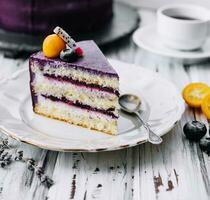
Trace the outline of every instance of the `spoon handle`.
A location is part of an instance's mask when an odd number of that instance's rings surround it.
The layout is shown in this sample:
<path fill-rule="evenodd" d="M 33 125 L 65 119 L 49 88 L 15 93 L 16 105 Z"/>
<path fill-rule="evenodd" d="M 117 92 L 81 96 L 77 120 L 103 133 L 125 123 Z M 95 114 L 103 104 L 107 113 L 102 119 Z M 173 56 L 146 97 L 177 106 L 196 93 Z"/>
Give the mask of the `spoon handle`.
<path fill-rule="evenodd" d="M 147 130 L 148 134 L 148 141 L 153 144 L 160 144 L 162 142 L 162 138 L 156 134 L 152 131 L 149 124 L 144 121 L 141 117 L 139 112 L 135 112 L 135 113 L 139 120 L 145 128 Z"/>

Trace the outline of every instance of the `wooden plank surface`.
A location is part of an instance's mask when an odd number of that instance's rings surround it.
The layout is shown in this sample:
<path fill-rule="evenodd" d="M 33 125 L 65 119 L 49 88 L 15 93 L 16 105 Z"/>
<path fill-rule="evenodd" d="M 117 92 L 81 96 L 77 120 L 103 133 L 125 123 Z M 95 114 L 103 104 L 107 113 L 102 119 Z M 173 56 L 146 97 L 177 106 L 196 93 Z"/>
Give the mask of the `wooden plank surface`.
<path fill-rule="evenodd" d="M 208 121 L 200 112 L 187 109 L 180 123 L 171 131 L 163 137 L 164 143 L 158 146 L 154 146 L 150 144 L 145 144 L 132 148 L 119 151 L 95 153 L 60 153 L 47 151 L 25 144 L 21 144 L 19 148 L 24 151 L 24 155 L 28 157 L 32 157 L 37 161 L 39 165 L 44 167 L 46 174 L 50 175 L 56 183 L 49 189 L 41 185 L 34 173 L 28 170 L 25 164 L 19 162 L 12 164 L 6 169 L 0 169 L 0 199 L 7 200 L 31 200 L 43 200 L 47 199 L 52 200 L 65 200 L 74 199 L 78 200 L 82 199 L 87 200 L 97 199 L 104 200 L 128 200 L 132 199 L 139 200 L 153 200 L 157 199 L 164 200 L 195 200 L 199 199 L 206 200 L 210 199 L 210 158 L 200 150 L 198 144 L 190 142 L 183 137 L 182 128 L 185 122 L 196 118 L 204 122 L 208 125 Z M 121 60 L 126 62 L 138 64 L 159 73 L 163 76 L 175 83 L 180 90 L 188 83 L 192 81 L 202 81 L 210 84 L 210 63 L 191 65 L 183 65 L 180 61 L 176 61 L 153 55 L 137 48 L 133 43 L 131 38 L 126 38 L 121 42 L 106 50 L 105 52 L 108 57 Z M 14 60 L 6 58 L 1 53 L 0 58 L 0 80 L 17 70 L 27 66 L 28 61 L 19 59 Z M 142 19 L 141 26 L 155 22 L 155 13 L 148 10 L 139 10 Z M 10 141 L 16 145 L 16 142 Z"/>

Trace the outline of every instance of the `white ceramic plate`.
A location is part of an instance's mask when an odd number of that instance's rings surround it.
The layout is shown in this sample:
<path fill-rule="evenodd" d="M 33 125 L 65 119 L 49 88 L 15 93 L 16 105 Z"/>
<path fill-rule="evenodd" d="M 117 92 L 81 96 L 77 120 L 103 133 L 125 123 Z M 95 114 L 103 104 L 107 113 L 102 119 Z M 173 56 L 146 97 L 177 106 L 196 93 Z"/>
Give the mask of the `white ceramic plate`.
<path fill-rule="evenodd" d="M 163 45 L 159 37 L 158 36 L 156 29 L 156 25 L 152 25 L 150 26 L 145 26 L 138 29 L 134 32 L 133 36 L 133 40 L 139 47 L 144 49 L 148 51 L 159 55 L 188 60 L 192 62 L 197 62 L 201 60 L 206 59 L 210 57 L 210 36 L 200 50 L 192 51 L 181 51 L 170 48 L 166 47 L 168 46 Z"/>
<path fill-rule="evenodd" d="M 133 146 L 143 143 L 147 141 L 147 135 L 143 127 L 139 126 L 135 118 L 121 114 L 119 121 L 119 135 L 115 136 L 108 135 L 69 124 L 37 115 L 33 113 L 30 96 L 29 85 L 29 73 L 27 68 L 14 74 L 7 80 L 1 81 L 0 86 L 0 130 L 9 136 L 23 142 L 38 146 L 39 147 L 51 150 L 62 151 L 86 151 L 90 152 L 115 150 Z M 151 124 L 152 128 L 157 134 L 162 135 L 168 132 L 181 117 L 184 110 L 184 103 L 179 93 L 174 85 L 170 82 L 164 79 L 157 74 L 141 67 L 113 60 L 109 60 L 120 76 L 120 89 L 121 93 L 132 93 L 138 95 L 142 98 L 143 102 L 141 113 L 144 118 Z"/>

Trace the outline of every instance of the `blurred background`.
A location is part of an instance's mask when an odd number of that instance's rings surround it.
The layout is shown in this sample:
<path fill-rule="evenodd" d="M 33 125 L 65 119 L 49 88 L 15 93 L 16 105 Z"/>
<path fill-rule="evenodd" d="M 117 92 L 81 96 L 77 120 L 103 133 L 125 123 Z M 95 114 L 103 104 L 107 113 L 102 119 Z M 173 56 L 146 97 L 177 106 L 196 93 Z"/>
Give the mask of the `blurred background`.
<path fill-rule="evenodd" d="M 102 48 L 131 35 L 139 26 L 148 25 L 155 22 L 156 19 L 154 10 L 165 4 L 184 3 L 189 3 L 198 4 L 210 8 L 210 0 L 202 0 L 198 1 L 194 0 L 178 0 L 174 1 L 164 0 L 102 0 L 98 1 L 92 0 L 87 1 L 83 0 L 74 1 L 68 0 L 57 1 L 53 0 L 43 1 L 9 0 L 0 0 L 0 49 L 6 52 L 10 51 L 15 55 L 20 52 L 27 52 L 31 53 L 40 50 L 44 39 L 49 34 L 51 34 L 55 26 L 60 26 L 66 30 L 76 41 L 83 40 L 92 39 Z M 145 20 L 141 20 L 141 18 L 148 15 L 148 11 L 153 11 L 153 14 L 149 13 L 150 17 L 145 17 Z"/>
<path fill-rule="evenodd" d="M 170 0 L 117 0 L 115 1 L 122 2 L 126 3 L 135 7 L 137 6 L 138 7 L 150 8 L 157 9 L 157 8 L 166 4 L 184 3 L 191 3 L 196 4 L 210 8 L 210 1 L 208 0 L 177 0 L 174 1 Z"/>

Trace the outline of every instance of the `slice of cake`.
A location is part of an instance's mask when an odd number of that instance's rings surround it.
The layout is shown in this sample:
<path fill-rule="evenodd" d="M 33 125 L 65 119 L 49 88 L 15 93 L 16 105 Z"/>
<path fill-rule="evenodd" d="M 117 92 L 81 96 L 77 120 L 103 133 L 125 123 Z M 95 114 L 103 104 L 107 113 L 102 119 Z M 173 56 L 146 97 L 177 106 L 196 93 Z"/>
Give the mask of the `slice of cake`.
<path fill-rule="evenodd" d="M 41 115 L 55 119 L 61 120 L 69 123 L 115 135 L 117 132 L 118 108 L 119 84 L 119 79 L 118 75 L 97 46 L 93 41 L 83 41 L 76 44 L 83 50 L 84 56 L 78 59 L 73 60 L 69 62 L 65 62 L 59 58 L 47 58 L 42 51 L 31 55 L 29 63 L 30 73 L 30 82 L 33 107 L 34 112 Z"/>

